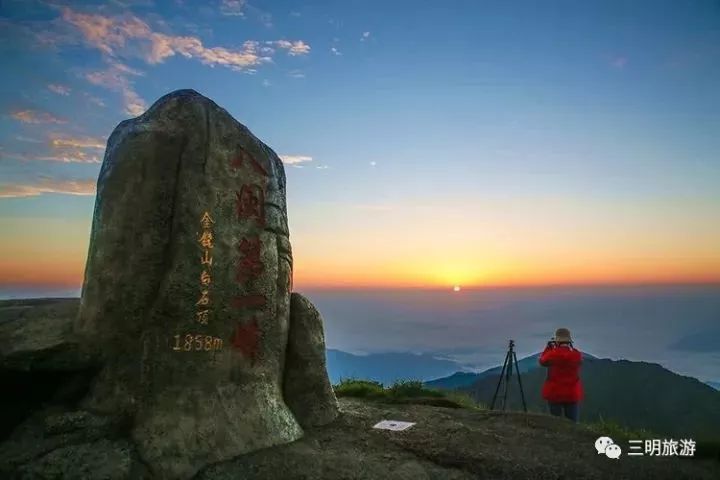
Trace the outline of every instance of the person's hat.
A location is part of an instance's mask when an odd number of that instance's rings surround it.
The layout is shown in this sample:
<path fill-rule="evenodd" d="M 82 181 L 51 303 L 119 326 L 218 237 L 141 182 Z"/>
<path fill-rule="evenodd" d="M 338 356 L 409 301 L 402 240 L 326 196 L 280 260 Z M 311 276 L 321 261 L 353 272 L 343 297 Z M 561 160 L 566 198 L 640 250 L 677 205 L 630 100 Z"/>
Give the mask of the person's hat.
<path fill-rule="evenodd" d="M 558 328 L 555 333 L 555 335 L 554 340 L 559 343 L 571 343 L 572 341 L 570 331 L 566 328 Z"/>

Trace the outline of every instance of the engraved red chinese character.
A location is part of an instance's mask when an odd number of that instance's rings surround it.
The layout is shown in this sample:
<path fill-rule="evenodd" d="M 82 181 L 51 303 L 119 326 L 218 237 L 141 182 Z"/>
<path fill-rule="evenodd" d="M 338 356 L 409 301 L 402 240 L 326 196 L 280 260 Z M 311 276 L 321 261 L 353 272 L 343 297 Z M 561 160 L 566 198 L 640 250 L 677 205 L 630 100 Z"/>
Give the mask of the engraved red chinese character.
<path fill-rule="evenodd" d="M 241 187 L 240 192 L 236 192 L 237 201 L 236 203 L 238 218 L 241 219 L 256 220 L 260 226 L 264 226 L 265 222 L 264 199 L 264 190 L 259 186 L 250 184 L 246 184 Z"/>
<path fill-rule="evenodd" d="M 257 319 L 253 318 L 251 322 L 245 325 L 238 324 L 231 340 L 232 347 L 240 352 L 244 357 L 251 359 L 254 363 L 257 352 L 260 335 L 260 333 L 257 322 Z"/>
<path fill-rule="evenodd" d="M 248 280 L 256 278 L 264 271 L 264 266 L 260 258 L 261 248 L 260 238 L 257 236 L 248 238 L 243 238 L 239 244 L 239 248 L 241 255 L 237 265 L 236 278 L 238 282 L 243 283 Z"/>
<path fill-rule="evenodd" d="M 254 157 L 244 150 L 240 149 L 238 153 L 233 159 L 231 163 L 231 167 L 235 168 L 239 168 L 247 164 L 257 173 L 264 176 L 267 176 L 267 172 L 265 169 Z"/>

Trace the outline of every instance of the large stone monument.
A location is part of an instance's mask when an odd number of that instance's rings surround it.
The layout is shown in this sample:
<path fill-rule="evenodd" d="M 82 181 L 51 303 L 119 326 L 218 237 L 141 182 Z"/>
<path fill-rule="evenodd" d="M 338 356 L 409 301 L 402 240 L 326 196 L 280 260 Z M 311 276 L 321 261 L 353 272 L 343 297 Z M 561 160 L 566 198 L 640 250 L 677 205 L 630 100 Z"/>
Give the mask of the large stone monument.
<path fill-rule="evenodd" d="M 214 102 L 189 89 L 165 95 L 140 117 L 122 122 L 110 136 L 100 175 L 80 310 L 75 327 L 82 343 L 93 346 L 103 366 L 82 406 L 91 411 L 125 418 L 142 463 L 158 478 L 188 478 L 206 465 L 264 447 L 294 441 L 303 435 L 302 428 L 332 421 L 337 416 L 337 403 L 327 377 L 321 317 L 307 299 L 291 292 L 293 264 L 286 211 L 286 183 L 283 165 L 276 154 Z"/>

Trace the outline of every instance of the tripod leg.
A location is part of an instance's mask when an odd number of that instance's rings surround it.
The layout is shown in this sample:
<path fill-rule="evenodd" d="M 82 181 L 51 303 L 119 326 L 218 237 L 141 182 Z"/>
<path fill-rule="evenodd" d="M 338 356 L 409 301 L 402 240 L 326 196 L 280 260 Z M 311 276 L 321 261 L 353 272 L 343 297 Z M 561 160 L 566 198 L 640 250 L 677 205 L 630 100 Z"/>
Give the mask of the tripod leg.
<path fill-rule="evenodd" d="M 503 397 L 503 406 L 502 408 L 504 412 L 506 408 L 508 392 L 511 381 L 512 371 L 512 355 L 511 351 L 508 351 L 507 356 L 507 368 L 505 377 L 505 381 Z"/>
<path fill-rule="evenodd" d="M 508 360 L 508 356 L 506 354 L 506 356 L 498 381 L 495 392 L 493 396 L 490 408 L 492 411 L 494 408 L 495 404 L 502 380 L 505 374 L 505 372 L 507 365 Z"/>
<path fill-rule="evenodd" d="M 521 379 L 521 375 L 519 369 L 517 358 L 515 353 L 513 351 L 513 356 L 517 375 L 520 391 L 524 412 L 528 413 L 527 412 L 527 409 L 525 397 Z"/>

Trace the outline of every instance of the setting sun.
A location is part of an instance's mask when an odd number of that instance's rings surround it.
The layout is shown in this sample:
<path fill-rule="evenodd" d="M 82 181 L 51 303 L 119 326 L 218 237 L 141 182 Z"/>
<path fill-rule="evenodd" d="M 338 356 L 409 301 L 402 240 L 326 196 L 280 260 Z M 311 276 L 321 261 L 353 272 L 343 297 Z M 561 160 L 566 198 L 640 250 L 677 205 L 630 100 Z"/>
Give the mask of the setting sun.
<path fill-rule="evenodd" d="M 459 292 L 461 289 L 462 288 L 458 285 L 456 285 L 453 287 L 453 291 L 455 292 Z"/>

